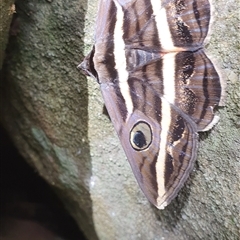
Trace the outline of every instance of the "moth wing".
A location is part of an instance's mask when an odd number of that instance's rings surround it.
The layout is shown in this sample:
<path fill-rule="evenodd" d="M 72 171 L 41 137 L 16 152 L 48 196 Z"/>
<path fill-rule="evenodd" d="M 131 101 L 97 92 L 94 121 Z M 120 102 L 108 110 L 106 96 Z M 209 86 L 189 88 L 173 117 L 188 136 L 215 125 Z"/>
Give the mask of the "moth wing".
<path fill-rule="evenodd" d="M 119 106 L 125 104 L 118 95 L 114 86 L 110 84 L 101 84 L 101 89 L 108 112 L 120 139 L 122 145 L 140 187 L 150 202 L 159 208 L 164 208 L 177 194 L 182 187 L 193 167 L 194 161 L 196 157 L 197 145 L 197 141 L 196 125 L 187 117 L 165 99 L 155 94 L 151 88 L 145 90 L 153 97 L 147 100 L 143 111 L 140 106 L 135 108 L 124 121 Z M 137 135 L 141 131 L 146 139 L 146 144 L 143 149 L 140 149 L 141 145 L 141 135 L 139 140 Z M 144 105 L 144 96 L 139 96 L 142 100 L 142 108 Z"/>
<path fill-rule="evenodd" d="M 151 49 L 152 50 L 172 51 L 177 48 L 194 49 L 201 47 L 207 35 L 209 29 L 211 13 L 209 0 L 201 0 L 197 1 L 193 0 L 183 0 L 179 1 L 169 0 L 156 1 L 132 0 L 128 1 L 120 0 L 114 0 L 121 6 L 124 13 L 123 30 L 124 34 L 123 37 L 126 44 L 133 48 Z"/>
<path fill-rule="evenodd" d="M 156 19 L 160 26 L 161 21 L 162 17 L 162 11 L 166 15 L 167 23 L 171 36 L 174 46 L 179 47 L 191 49 L 192 48 L 197 48 L 201 47 L 207 35 L 209 30 L 211 14 L 211 10 L 209 0 L 183 0 L 179 1 L 167 0 L 163 0 L 162 4 L 164 11 L 160 9 L 160 13 L 156 15 Z M 164 37 L 164 30 L 159 34 Z"/>
<path fill-rule="evenodd" d="M 95 41 L 96 43 L 101 42 L 99 43 L 105 42 L 109 42 L 110 44 L 113 40 L 114 36 L 114 25 L 116 21 L 117 8 L 116 7 L 113 1 L 100 0 L 98 6 L 97 16 L 95 28 Z"/>
<path fill-rule="evenodd" d="M 139 185 L 149 200 L 159 208 L 164 208 L 176 195 L 186 180 L 193 166 L 197 149 L 197 131 L 203 131 L 209 129 L 214 122 L 213 108 L 220 102 L 221 94 L 221 86 L 217 72 L 211 62 L 202 50 L 194 51 L 201 47 L 209 29 L 209 2 L 204 0 L 196 1 L 153 1 L 131 0 L 127 1 L 119 0 L 107 1 L 100 1 L 95 38 L 96 42 L 87 66 L 91 73 L 93 65 L 95 73 L 91 75 L 98 79 L 108 112 L 115 127 Z M 184 53 L 178 51 L 182 50 L 187 49 Z M 104 16 L 104 12 L 111 13 Z M 196 7 L 199 3 L 203 4 Z"/>
<path fill-rule="evenodd" d="M 152 88 L 152 91 L 157 95 L 162 96 L 168 100 L 172 104 L 189 116 L 195 123 L 198 131 L 206 131 L 213 127 L 216 123 L 218 119 L 214 112 L 214 108 L 221 103 L 224 97 L 224 88 L 221 83 L 220 78 L 213 64 L 202 49 L 194 52 L 189 51 L 168 53 L 160 55 L 160 53 L 156 54 L 149 53 L 139 50 L 132 50 L 127 54 L 132 55 L 127 58 L 131 59 L 131 63 L 128 63 L 128 70 L 130 74 L 128 81 L 131 89 L 139 95 L 144 93 L 137 93 L 140 88 L 135 86 L 137 82 L 141 82 L 142 85 L 148 88 Z M 133 98 L 140 107 L 142 99 Z M 149 96 L 145 99 L 147 100 Z"/>
<path fill-rule="evenodd" d="M 175 96 L 175 105 L 190 117 L 196 123 L 198 131 L 207 131 L 213 127 L 218 121 L 219 117 L 215 115 L 214 111 L 216 106 L 220 105 L 224 100 L 224 94 L 225 90 L 220 77 L 216 69 L 211 61 L 208 57 L 203 50 L 199 50 L 195 52 L 180 52 L 176 54 L 175 59 L 175 77 L 176 81 Z"/>
<path fill-rule="evenodd" d="M 112 1 L 104 0 L 100 0 L 98 6 L 97 16 L 95 28 L 95 42 L 97 43 L 108 42 L 110 45 L 114 38 L 114 33 L 115 25 L 117 21 L 124 22 L 128 22 L 129 24 L 130 30 L 136 30 L 132 27 L 137 25 L 133 23 L 146 22 L 146 11 L 151 8 L 151 4 L 141 0 L 110 0 Z M 129 14 L 128 15 L 128 10 L 132 12 L 134 11 L 133 7 L 137 9 L 134 16 Z M 121 12 L 124 11 L 124 20 L 122 17 L 117 14 Z M 148 16 L 152 16 L 149 13 Z"/>

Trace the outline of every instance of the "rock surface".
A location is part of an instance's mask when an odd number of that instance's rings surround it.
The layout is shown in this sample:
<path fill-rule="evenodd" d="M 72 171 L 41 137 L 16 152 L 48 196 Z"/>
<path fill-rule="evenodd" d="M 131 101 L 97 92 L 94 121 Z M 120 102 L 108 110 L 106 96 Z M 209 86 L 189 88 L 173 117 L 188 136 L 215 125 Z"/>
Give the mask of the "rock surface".
<path fill-rule="evenodd" d="M 149 203 L 138 187 L 111 123 L 107 116 L 103 113 L 103 103 L 98 84 L 91 79 L 87 79 L 76 68 L 86 53 L 90 50 L 94 35 L 94 24 L 97 6 L 97 1 L 60 0 L 56 1 L 18 1 L 16 5 L 18 27 L 16 36 L 11 37 L 7 51 L 8 57 L 3 67 L 3 77 L 1 81 L 2 111 L 2 121 L 8 130 L 21 153 L 48 183 L 54 187 L 69 211 L 74 217 L 89 240 L 134 239 L 138 240 L 155 239 L 238 239 L 240 227 L 239 222 L 240 205 L 239 201 L 240 189 L 240 137 L 240 98 L 238 25 L 239 19 L 235 0 L 226 1 L 220 0 L 213 2 L 216 12 L 210 41 L 206 47 L 216 59 L 228 83 L 228 87 L 226 107 L 219 109 L 217 114 L 221 117 L 219 124 L 209 133 L 201 134 L 197 162 L 194 170 L 178 197 L 164 210 L 158 210 Z"/>
<path fill-rule="evenodd" d="M 1 0 L 0 5 L 0 46 L 0 70 L 5 56 L 5 51 L 8 40 L 9 31 L 12 18 L 13 14 L 15 13 L 15 9 L 14 0 Z"/>

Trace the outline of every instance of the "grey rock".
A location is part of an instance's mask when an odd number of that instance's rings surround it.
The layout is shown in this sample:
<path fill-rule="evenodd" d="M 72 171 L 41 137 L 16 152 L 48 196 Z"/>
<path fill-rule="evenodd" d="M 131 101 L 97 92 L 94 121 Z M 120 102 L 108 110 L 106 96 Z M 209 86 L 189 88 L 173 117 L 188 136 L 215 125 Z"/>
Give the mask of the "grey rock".
<path fill-rule="evenodd" d="M 98 84 L 90 78 L 88 79 L 82 74 L 76 68 L 90 48 L 94 38 L 94 25 L 97 7 L 96 1 L 60 1 L 21 1 L 18 11 L 19 32 L 10 42 L 11 51 L 4 65 L 4 80 L 1 87 L 3 117 L 1 119 L 22 155 L 57 192 L 89 240 L 99 239 L 103 240 L 124 239 L 142 240 L 207 239 L 239 239 L 240 187 L 240 158 L 239 97 L 240 81 L 226 79 L 228 83 L 226 106 L 219 109 L 217 113 L 222 119 L 211 132 L 200 135 L 200 144 L 196 166 L 189 179 L 176 199 L 164 210 L 158 210 L 148 202 L 138 186 L 109 119 L 103 112 L 103 103 Z M 238 28 L 239 18 L 236 0 L 226 1 L 213 1 L 216 11 L 211 38 L 206 49 L 215 56 L 220 69 L 225 77 L 239 75 L 239 55 Z"/>

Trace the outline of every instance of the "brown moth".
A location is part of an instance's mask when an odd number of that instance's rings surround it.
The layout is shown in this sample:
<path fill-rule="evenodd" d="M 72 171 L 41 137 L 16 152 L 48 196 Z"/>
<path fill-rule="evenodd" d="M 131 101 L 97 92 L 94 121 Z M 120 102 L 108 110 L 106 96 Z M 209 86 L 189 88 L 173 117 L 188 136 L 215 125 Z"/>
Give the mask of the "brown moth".
<path fill-rule="evenodd" d="M 211 8 L 209 0 L 100 0 L 96 25 L 95 42 L 92 50 L 80 65 L 83 70 L 99 82 L 106 107 L 138 183 L 148 200 L 158 208 L 163 209 L 177 194 L 188 177 L 193 167 L 197 152 L 198 140 L 197 132 L 210 130 L 218 120 L 213 111 L 216 106 L 221 104 L 223 93 L 223 88 L 218 74 L 213 64 L 203 50 L 204 41 L 208 34 L 211 16 Z"/>

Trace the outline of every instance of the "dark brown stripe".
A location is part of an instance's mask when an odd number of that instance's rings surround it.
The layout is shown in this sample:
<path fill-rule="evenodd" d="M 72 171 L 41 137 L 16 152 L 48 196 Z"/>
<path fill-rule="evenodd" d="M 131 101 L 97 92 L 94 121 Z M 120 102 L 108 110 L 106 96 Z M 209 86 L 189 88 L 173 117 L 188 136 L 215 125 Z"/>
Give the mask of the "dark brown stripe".
<path fill-rule="evenodd" d="M 186 151 L 186 149 L 181 148 L 181 152 L 174 147 L 177 143 L 179 141 L 183 142 L 180 140 L 185 138 L 184 134 L 186 126 L 184 122 L 184 119 L 179 115 L 178 114 L 175 120 L 174 118 L 172 124 L 171 122 L 171 126 L 172 132 L 171 130 L 170 135 L 168 141 L 169 146 L 173 148 L 172 150 L 174 153 L 173 157 L 168 151 L 167 156 L 165 160 L 165 174 L 164 172 L 165 180 L 165 187 L 169 186 L 170 185 L 175 181 L 181 168 L 182 164 L 182 159 L 181 155 L 183 156 L 184 151 Z M 175 164 L 173 166 L 173 162 L 174 160 Z"/>
<path fill-rule="evenodd" d="M 149 95 L 152 96 L 153 100 L 151 104 L 154 111 L 154 116 L 153 114 L 154 120 L 155 118 L 160 125 L 161 125 L 162 116 L 161 107 L 161 96 L 163 96 L 163 84 L 162 65 L 162 59 L 159 59 L 159 60 L 151 64 L 151 70 L 150 70 L 146 72 L 148 89 L 149 89 Z M 147 102 L 149 105 L 150 101 L 148 101 L 148 99 L 152 99 L 147 97 Z M 151 89 L 151 93 L 150 91 Z"/>
<path fill-rule="evenodd" d="M 193 42 L 192 36 L 188 26 L 182 21 L 178 20 L 176 20 L 177 32 L 177 37 L 173 38 L 174 44 L 176 46 L 180 46 L 187 45 L 185 46 L 192 44 Z M 171 28 L 171 31 L 173 35 L 175 30 L 175 29 Z"/>
<path fill-rule="evenodd" d="M 186 144 L 183 145 L 181 153 L 179 155 L 179 161 L 182 165 L 183 164 L 185 157 L 188 146 L 189 148 L 189 143 L 190 142 L 186 141 Z M 180 172 L 180 169 L 179 170 Z"/>
<path fill-rule="evenodd" d="M 185 83 L 183 84 L 187 84 L 187 80 L 191 77 L 194 71 L 195 65 L 195 60 L 193 52 L 189 52 L 190 51 L 186 52 L 179 52 L 176 56 L 175 62 L 176 68 L 175 74 L 177 75 L 177 73 L 181 71 L 182 72 L 181 79 L 179 79 Z M 177 88 L 176 91 L 178 90 Z"/>
<path fill-rule="evenodd" d="M 208 68 L 207 68 L 205 59 L 203 59 L 204 63 L 204 68 L 205 66 L 203 76 L 203 84 L 202 86 L 205 99 L 205 102 L 204 102 L 202 111 L 198 121 L 196 122 L 198 123 L 203 119 L 205 118 L 206 112 L 210 102 L 209 100 L 210 98 L 208 90 L 209 90 L 208 87 L 209 76 L 208 75 Z"/>
<path fill-rule="evenodd" d="M 156 175 L 157 177 L 156 168 L 156 164 L 158 156 L 157 154 L 156 154 L 153 159 L 151 153 L 148 157 L 144 156 L 143 158 L 142 156 L 142 162 L 139 166 L 139 169 L 141 173 L 141 183 L 142 181 L 144 188 L 145 186 L 144 192 L 146 191 L 150 194 L 153 199 L 157 199 L 158 195 L 158 185 Z"/>
<path fill-rule="evenodd" d="M 196 1 L 194 0 L 193 3 L 192 7 L 193 5 L 193 13 L 198 24 L 199 29 L 200 29 L 201 34 L 201 38 L 203 35 L 202 28 L 199 18 L 200 20 L 200 14 L 198 10 L 198 6 Z"/>
<path fill-rule="evenodd" d="M 174 142 L 176 142 L 182 138 L 184 137 L 183 134 L 186 126 L 185 125 L 183 118 L 179 115 L 178 114 L 177 119 L 174 120 L 175 122 L 173 129 L 173 131 L 171 133 L 171 140 L 170 144 L 174 144 Z"/>
<path fill-rule="evenodd" d="M 200 4 L 195 0 L 193 2 L 193 13 L 198 24 L 198 27 L 201 33 L 199 37 L 200 39 L 198 40 L 203 40 L 200 42 L 203 42 L 206 36 L 208 31 L 210 18 L 211 16 L 210 5 L 208 1 L 204 1 L 206 2 Z M 205 22 L 205 24 L 202 24 L 202 22 Z M 203 11 L 198 11 L 201 10 Z"/>
<path fill-rule="evenodd" d="M 184 14 L 184 11 L 189 10 L 186 5 L 184 1 L 174 1 L 175 6 L 172 6 L 172 2 L 170 1 L 166 6 L 167 13 L 168 23 L 170 27 L 170 30 L 174 44 L 174 45 L 178 47 L 187 46 L 191 45 L 193 42 L 192 36 L 188 25 L 183 21 L 181 16 Z"/>
<path fill-rule="evenodd" d="M 152 13 L 152 9 L 150 4 L 148 0 L 143 0 L 145 1 L 137 1 L 133 2 L 131 6 L 128 5 L 128 7 L 124 9 L 124 24 L 123 26 L 124 34 L 123 38 L 126 43 L 127 44 L 137 36 L 139 36 L 139 32 L 144 28 L 144 26 L 151 17 Z M 143 40 L 140 35 L 139 40 Z M 139 42 L 141 46 L 142 41 L 139 41 Z"/>
<path fill-rule="evenodd" d="M 109 78 L 113 81 L 118 78 L 118 74 L 116 70 L 115 69 L 115 57 L 113 53 L 114 51 L 114 43 L 113 39 L 110 41 L 106 41 L 104 51 L 103 50 L 104 56 L 104 61 L 102 62 L 104 65 L 108 74 Z M 114 32 L 117 19 L 116 20 L 117 9 L 113 1 L 109 9 L 109 12 L 112 14 L 108 14 L 109 16 L 108 21 L 109 23 L 107 32 L 109 32 L 109 36 L 110 34 L 111 38 L 114 38 Z"/>
<path fill-rule="evenodd" d="M 128 79 L 128 83 L 130 91 L 131 98 L 133 103 L 133 107 L 134 107 L 133 111 L 137 109 L 142 112 L 144 112 L 144 105 L 146 101 L 146 88 L 142 83 L 142 79 L 131 77 Z"/>
<path fill-rule="evenodd" d="M 127 121 L 126 120 L 128 114 L 128 111 L 126 107 L 126 103 L 124 98 L 123 97 L 123 96 L 119 87 L 120 86 L 116 84 L 116 86 L 114 88 L 117 99 L 116 98 L 117 104 L 118 106 L 118 110 L 121 115 L 123 121 Z M 115 110 L 116 112 L 117 110 L 117 109 Z"/>
<path fill-rule="evenodd" d="M 186 87 L 187 88 L 184 88 L 183 94 L 185 97 L 186 98 L 182 99 L 184 102 L 184 112 L 190 114 L 188 115 L 192 115 L 196 112 L 195 111 L 197 104 L 198 99 L 196 97 L 195 93 L 190 89 Z"/>
<path fill-rule="evenodd" d="M 152 177 L 151 182 L 153 190 L 154 188 L 154 193 L 157 193 L 154 196 L 154 197 L 156 200 L 158 196 L 157 192 L 158 194 L 158 187 L 157 178 L 156 167 L 156 163 L 158 158 L 158 154 L 157 153 L 154 157 L 154 159 L 150 159 L 150 160 L 151 161 L 147 160 L 152 163 L 150 164 L 149 169 L 149 170 Z"/>
<path fill-rule="evenodd" d="M 174 158 L 168 153 L 166 155 L 165 164 L 164 181 L 165 188 L 170 185 L 172 185 L 168 183 L 170 183 L 170 180 L 172 184 L 175 180 L 175 176 L 172 180 L 173 175 L 172 177 L 172 175 L 174 171 L 173 161 L 174 162 L 176 162 L 176 159 L 172 159 Z"/>
<path fill-rule="evenodd" d="M 195 60 L 194 56 L 192 52 L 179 52 L 181 53 L 177 54 L 176 61 L 176 66 L 181 66 L 182 70 L 182 79 L 185 85 L 186 83 L 187 85 L 187 81 L 192 75 L 194 70 L 195 64 Z"/>

